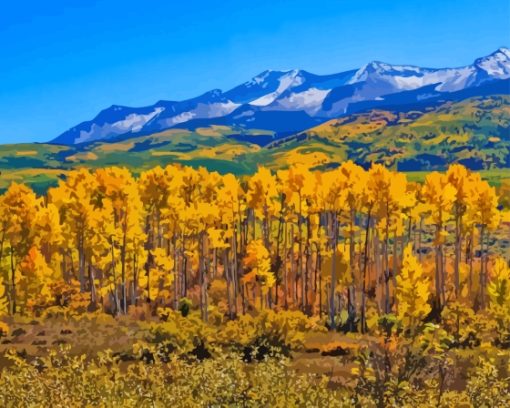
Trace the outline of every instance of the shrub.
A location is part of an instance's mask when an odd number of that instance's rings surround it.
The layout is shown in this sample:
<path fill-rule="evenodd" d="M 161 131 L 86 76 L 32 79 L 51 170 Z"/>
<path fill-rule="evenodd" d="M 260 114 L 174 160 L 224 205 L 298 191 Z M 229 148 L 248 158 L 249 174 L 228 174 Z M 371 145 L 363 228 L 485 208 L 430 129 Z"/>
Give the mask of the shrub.
<path fill-rule="evenodd" d="M 243 349 L 246 358 L 253 353 L 258 354 L 258 358 L 262 357 L 266 354 L 276 352 L 282 352 L 287 355 L 291 349 L 298 349 L 304 346 L 304 333 L 311 332 L 325 331 L 325 328 L 320 324 L 318 320 L 310 318 L 298 311 L 284 311 L 276 313 L 270 310 L 263 310 L 255 316 L 247 315 L 240 316 L 237 320 L 227 322 L 223 328 L 218 331 L 217 336 L 217 340 L 219 343 Z M 257 352 L 257 350 L 262 351 L 262 354 Z"/>
<path fill-rule="evenodd" d="M 66 407 L 84 406 L 125 407 L 207 407 L 234 406 L 255 407 L 266 406 L 283 407 L 306 406 L 323 406 L 338 407 L 349 406 L 347 393 L 329 389 L 325 378 L 298 374 L 290 369 L 289 361 L 281 356 L 248 366 L 235 354 L 221 354 L 214 358 L 200 362 L 173 358 L 166 363 L 156 360 L 148 365 L 142 362 L 131 362 L 126 370 L 117 364 L 111 352 L 100 353 L 97 358 L 90 361 L 84 356 L 70 357 L 68 348 L 59 348 L 32 365 L 14 353 L 9 354 L 12 365 L 4 370 L 0 379 L 0 406 L 5 407 L 37 406 Z"/>

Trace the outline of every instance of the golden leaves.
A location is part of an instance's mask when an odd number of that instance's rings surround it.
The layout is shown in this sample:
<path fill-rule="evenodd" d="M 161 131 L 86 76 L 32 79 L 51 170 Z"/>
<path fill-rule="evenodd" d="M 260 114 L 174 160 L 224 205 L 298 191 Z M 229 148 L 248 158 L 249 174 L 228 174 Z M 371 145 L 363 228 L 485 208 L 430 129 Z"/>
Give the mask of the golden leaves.
<path fill-rule="evenodd" d="M 261 240 L 253 240 L 248 243 L 246 251 L 247 253 L 243 260 L 243 265 L 247 268 L 252 270 L 242 278 L 244 282 L 254 281 L 256 277 L 260 282 L 262 293 L 267 294 L 269 288 L 273 287 L 276 281 L 274 275 L 271 271 L 270 256 L 268 251 Z"/>
<path fill-rule="evenodd" d="M 267 214 L 276 214 L 278 210 L 278 197 L 279 193 L 276 178 L 267 168 L 261 166 L 253 176 L 248 180 L 248 190 L 246 196 L 247 204 L 254 209 L 257 216 L 260 219 L 267 217 Z"/>
<path fill-rule="evenodd" d="M 506 307 L 510 314 L 510 268 L 505 260 L 501 258 L 497 258 L 494 263 L 491 271 L 492 279 L 487 288 L 488 293 L 491 303 L 499 306 Z"/>
<path fill-rule="evenodd" d="M 397 278 L 396 298 L 397 302 L 398 317 L 403 321 L 406 327 L 413 328 L 421 322 L 431 310 L 428 300 L 430 296 L 430 284 L 429 280 L 424 274 L 421 266 L 412 252 L 412 245 L 409 244 L 404 251 L 401 271 Z"/>
<path fill-rule="evenodd" d="M 500 219 L 495 190 L 476 174 L 472 174 L 461 166 L 453 166 L 444 174 L 430 173 L 423 184 L 409 183 L 405 175 L 375 163 L 368 171 L 348 160 L 331 171 L 314 171 L 303 165 L 295 165 L 275 173 L 261 166 L 253 176 L 239 178 L 231 174 L 222 175 L 204 169 L 173 165 L 146 170 L 137 178 L 126 169 L 114 167 L 95 170 L 79 169 L 71 171 L 58 187 L 50 189 L 46 200 L 38 197 L 27 187 L 13 183 L 0 200 L 0 221 L 5 237 L 4 267 L 8 267 L 7 254 L 13 253 L 14 264 L 22 262 L 33 247 L 38 249 L 48 268 L 56 271 L 55 279 L 62 279 L 61 269 L 76 278 L 81 271 L 85 281 L 90 266 L 96 288 L 101 294 L 118 293 L 124 283 L 128 286 L 138 280 L 137 296 L 148 286 L 153 296 L 168 295 L 173 278 L 172 269 L 183 270 L 195 279 L 199 273 L 226 273 L 224 262 L 235 264 L 242 255 L 245 268 L 244 280 L 260 285 L 260 293 L 266 293 L 276 283 L 274 274 L 283 272 L 281 264 L 278 271 L 271 271 L 271 262 L 303 266 L 305 250 L 311 268 L 320 251 L 322 269 L 331 270 L 332 228 L 339 233 L 336 238 L 344 242 L 334 251 L 339 285 L 347 285 L 361 266 L 350 272 L 349 252 L 343 247 L 352 241 L 355 255 L 352 265 L 358 265 L 366 234 L 369 243 L 377 235 L 386 242 L 400 242 L 399 237 L 410 239 L 423 219 L 435 225 L 436 236 L 433 244 L 444 244 L 451 235 L 455 217 L 462 217 L 460 236 L 478 227 L 494 228 Z M 404 272 L 419 269 L 408 256 Z M 407 288 L 403 285 L 402 290 L 415 290 L 420 300 L 424 287 Z M 149 282 L 143 272 L 147 264 L 150 269 Z M 149 250 L 155 259 L 148 261 Z M 332 219 L 339 220 L 333 227 Z"/>
<path fill-rule="evenodd" d="M 166 298 L 164 294 L 168 292 L 175 278 L 174 274 L 172 270 L 174 266 L 174 260 L 171 256 L 167 255 L 165 250 L 161 248 L 158 248 L 153 251 L 154 262 L 149 274 L 150 281 L 140 282 L 146 284 L 141 286 L 145 287 L 149 283 L 150 297 L 153 299 L 159 296 Z"/>

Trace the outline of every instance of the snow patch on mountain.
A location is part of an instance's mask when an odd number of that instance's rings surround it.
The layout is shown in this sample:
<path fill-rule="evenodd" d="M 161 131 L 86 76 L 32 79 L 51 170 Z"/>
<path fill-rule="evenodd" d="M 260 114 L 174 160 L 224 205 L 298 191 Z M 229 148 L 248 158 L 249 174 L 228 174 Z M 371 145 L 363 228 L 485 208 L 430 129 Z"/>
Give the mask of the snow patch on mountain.
<path fill-rule="evenodd" d="M 319 110 L 324 100 L 329 93 L 331 89 L 323 89 L 311 88 L 304 91 L 295 93 L 293 92 L 287 96 L 279 98 L 272 107 L 273 110 L 281 109 L 286 110 L 302 110 L 313 114 Z"/>
<path fill-rule="evenodd" d="M 391 91 L 403 91 L 415 89 L 429 85 L 438 84 L 438 90 L 451 92 L 462 89 L 472 81 L 475 70 L 473 66 L 447 69 L 438 69 L 422 68 L 414 66 L 408 66 L 394 65 L 378 62 L 372 62 L 361 68 L 354 76 L 350 82 L 351 84 L 364 81 L 372 83 L 383 83 L 389 85 Z"/>
<path fill-rule="evenodd" d="M 158 125 L 161 127 L 171 127 L 191 120 L 197 118 L 213 118 L 225 116 L 234 111 L 234 110 L 241 105 L 231 102 L 233 101 L 229 101 L 224 103 L 210 103 L 212 104 L 201 103 L 197 104 L 195 108 L 185 112 L 180 113 L 174 116 L 163 118 L 158 121 Z"/>
<path fill-rule="evenodd" d="M 299 86 L 299 85 L 303 84 L 304 80 L 303 76 L 299 75 L 301 71 L 297 70 L 293 70 L 284 75 L 279 79 L 279 85 L 277 89 L 273 92 L 269 93 L 250 102 L 250 105 L 257 106 L 266 106 L 270 104 L 276 100 L 284 91 L 291 87 Z"/>
<path fill-rule="evenodd" d="M 153 112 L 144 115 L 133 113 L 126 116 L 125 119 L 109 124 L 108 122 L 102 126 L 93 123 L 89 131 L 85 130 L 81 130 L 78 137 L 74 143 L 83 143 L 106 138 L 131 132 L 135 133 L 140 131 L 144 125 L 164 110 L 162 107 L 156 107 Z"/>

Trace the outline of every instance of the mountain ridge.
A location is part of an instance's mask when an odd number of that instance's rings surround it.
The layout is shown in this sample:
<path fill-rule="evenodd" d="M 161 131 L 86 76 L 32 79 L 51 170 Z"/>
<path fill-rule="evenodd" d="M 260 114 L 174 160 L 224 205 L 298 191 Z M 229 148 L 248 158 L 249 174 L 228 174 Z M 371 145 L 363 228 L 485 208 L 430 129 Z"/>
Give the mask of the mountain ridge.
<path fill-rule="evenodd" d="M 51 143 L 69 145 L 93 142 L 153 133 L 177 127 L 185 129 L 197 123 L 206 126 L 215 125 L 238 126 L 246 129 L 257 128 L 273 131 L 280 135 L 295 133 L 331 119 L 354 113 L 360 109 L 368 109 L 379 106 L 388 99 L 398 100 L 400 96 L 408 103 L 417 102 L 432 92 L 436 97 L 481 86 L 485 84 L 510 78 L 510 50 L 504 46 L 487 56 L 476 58 L 471 65 L 455 68 L 423 68 L 411 65 L 395 65 L 377 61 L 370 62 L 361 68 L 328 75 L 318 75 L 299 69 L 283 71 L 267 70 L 247 81 L 225 92 L 215 88 L 196 97 L 182 101 L 159 101 L 152 105 L 137 108 L 114 105 L 101 111 L 94 119 L 83 122 L 54 138 Z M 409 91 L 415 91 L 414 101 L 409 99 Z"/>

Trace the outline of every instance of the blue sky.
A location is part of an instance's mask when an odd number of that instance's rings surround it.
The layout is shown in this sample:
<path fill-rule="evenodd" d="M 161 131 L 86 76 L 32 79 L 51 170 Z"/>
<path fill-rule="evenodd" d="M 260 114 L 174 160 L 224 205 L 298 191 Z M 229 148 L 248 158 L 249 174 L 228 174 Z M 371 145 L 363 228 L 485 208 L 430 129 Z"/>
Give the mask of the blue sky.
<path fill-rule="evenodd" d="M 0 9 L 0 143 L 49 140 L 78 123 L 92 118 L 102 109 L 114 104 L 144 106 L 161 99 L 185 99 L 215 88 L 226 90 L 267 69 L 301 68 L 321 75 L 359 67 L 372 60 L 436 67 L 467 65 L 477 57 L 489 54 L 501 46 L 510 46 L 510 2 L 506 0 L 429 0 L 425 1 L 405 0 L 360 1 L 356 0 L 270 0 L 245 1 L 237 0 L 144 0 L 19 0 L 5 2 Z"/>

